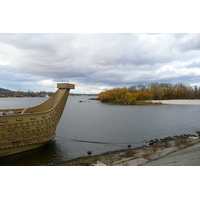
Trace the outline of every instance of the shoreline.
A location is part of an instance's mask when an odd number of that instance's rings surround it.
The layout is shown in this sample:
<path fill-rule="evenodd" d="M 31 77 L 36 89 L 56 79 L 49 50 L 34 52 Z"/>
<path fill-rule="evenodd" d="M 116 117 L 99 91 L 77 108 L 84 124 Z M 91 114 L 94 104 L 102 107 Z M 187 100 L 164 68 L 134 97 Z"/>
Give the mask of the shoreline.
<path fill-rule="evenodd" d="M 181 148 L 176 146 L 174 143 L 174 139 L 170 141 L 170 147 L 163 147 L 165 146 L 165 142 L 161 142 L 160 145 L 162 147 L 156 147 L 152 145 L 148 146 L 148 148 L 144 150 L 142 147 L 138 147 L 131 150 L 136 151 L 131 153 L 136 155 L 132 156 L 124 155 L 130 153 L 130 149 L 124 149 L 108 152 L 103 153 L 98 155 L 95 155 L 80 157 L 73 159 L 59 162 L 51 165 L 58 166 L 139 166 L 144 164 L 152 160 L 158 159 L 168 154 L 179 151 Z M 200 105 L 200 100 L 196 99 L 172 99 L 170 100 L 153 100 L 151 101 L 155 103 L 153 104 L 168 105 Z M 188 144 L 188 146 L 193 145 L 194 142 L 200 142 L 200 138 L 196 137 L 197 138 L 193 141 L 189 141 L 186 145 L 182 145 L 185 149 Z M 117 103 L 110 103 L 114 105 Z M 107 103 L 109 102 L 104 102 Z"/>
<path fill-rule="evenodd" d="M 168 100 L 153 100 L 151 101 L 156 103 L 160 102 L 164 105 L 200 105 L 200 100 L 196 99 L 172 99 Z"/>
<path fill-rule="evenodd" d="M 103 103 L 109 103 L 115 105 L 149 105 L 153 104 L 158 105 L 200 105 L 200 99 L 171 99 L 167 100 L 152 100 L 140 101 L 133 103 L 125 103 L 118 101 L 120 102 L 109 101 L 111 102 L 100 102 Z M 88 100 L 94 100 L 99 101 L 99 99 L 97 98 L 91 98 Z"/>
<path fill-rule="evenodd" d="M 143 147 L 131 148 L 107 152 L 98 155 L 81 157 L 70 160 L 62 161 L 61 162 L 52 164 L 51 166 L 141 166 L 148 162 L 156 160 L 165 156 L 181 150 L 194 145 L 195 144 L 200 142 L 200 137 L 188 134 L 189 135 L 183 135 L 171 137 L 168 137 L 160 140 L 154 139 L 156 140 L 150 140 L 148 146 Z"/>

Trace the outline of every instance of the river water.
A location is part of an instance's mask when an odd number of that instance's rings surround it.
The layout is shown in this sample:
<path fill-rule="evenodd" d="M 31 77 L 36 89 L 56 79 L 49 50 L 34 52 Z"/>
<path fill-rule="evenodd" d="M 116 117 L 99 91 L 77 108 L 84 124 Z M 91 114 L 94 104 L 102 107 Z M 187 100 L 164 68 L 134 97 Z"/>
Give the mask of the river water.
<path fill-rule="evenodd" d="M 146 140 L 163 138 L 167 136 L 171 136 L 185 134 L 195 134 L 195 132 L 200 130 L 199 116 L 200 106 L 198 105 L 146 105 L 142 106 L 118 105 L 106 104 L 95 101 L 89 100 L 90 96 L 69 96 L 66 106 L 60 121 L 57 127 L 56 133 L 57 137 L 44 146 L 37 149 L 18 154 L 0 158 L 0 165 L 9 166 L 18 166 L 52 165 L 63 161 L 85 156 L 87 156 L 87 151 L 91 150 L 93 155 L 121 149 L 126 149 L 129 143 L 133 147 L 137 147 L 142 145 Z M 0 108 L 18 108 L 38 105 L 48 99 L 40 97 L 41 98 L 0 98 Z"/>

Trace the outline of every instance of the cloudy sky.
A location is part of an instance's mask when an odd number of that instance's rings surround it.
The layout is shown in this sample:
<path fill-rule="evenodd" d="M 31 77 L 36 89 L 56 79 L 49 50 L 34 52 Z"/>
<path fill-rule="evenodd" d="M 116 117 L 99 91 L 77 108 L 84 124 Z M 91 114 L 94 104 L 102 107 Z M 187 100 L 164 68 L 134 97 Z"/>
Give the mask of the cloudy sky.
<path fill-rule="evenodd" d="M 75 84 L 77 89 L 72 92 L 81 93 L 98 93 L 106 89 L 117 87 L 130 86 L 134 84 L 155 82 L 176 83 L 196 84 L 200 86 L 200 34 L 136 34 L 124 34 L 126 33 L 116 34 L 111 33 L 103 34 L 99 34 L 95 33 L 91 34 L 74 34 L 70 33 L 62 34 L 57 33 L 53 34 L 48 33 L 34 34 L 26 33 L 18 34 L 6 34 L 2 33 L 0 36 L 0 70 L 1 76 L 0 87 L 18 90 L 47 91 L 56 91 L 56 82 L 69 82 Z"/>

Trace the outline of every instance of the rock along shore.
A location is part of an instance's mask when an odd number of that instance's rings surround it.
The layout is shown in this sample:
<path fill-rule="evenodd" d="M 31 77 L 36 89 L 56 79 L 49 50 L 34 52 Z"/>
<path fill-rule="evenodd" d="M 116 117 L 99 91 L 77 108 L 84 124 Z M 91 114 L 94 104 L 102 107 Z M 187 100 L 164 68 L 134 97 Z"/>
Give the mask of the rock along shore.
<path fill-rule="evenodd" d="M 162 138 L 164 139 L 158 139 L 150 140 L 148 146 L 135 149 L 128 149 L 112 152 L 108 152 L 100 155 L 94 156 L 90 156 L 61 162 L 53 165 L 61 166 L 139 166 L 154 160 L 158 160 L 160 158 L 173 153 L 190 146 L 200 142 L 200 131 L 197 131 L 198 136 L 189 134 L 188 135 L 184 135 Z M 185 100 L 173 99 L 171 100 L 152 100 L 152 103 L 166 105 L 164 104 L 175 105 L 200 105 L 200 99 L 189 100 Z"/>
<path fill-rule="evenodd" d="M 197 135 L 193 134 L 186 134 L 178 136 L 177 135 L 172 137 L 166 137 L 162 139 L 156 139 L 148 141 L 148 144 L 144 146 L 134 149 L 133 150 L 130 146 L 126 149 L 112 152 L 108 152 L 100 155 L 90 156 L 75 159 L 67 161 L 64 161 L 56 164 L 52 164 L 52 165 L 57 166 L 139 166 L 144 165 L 146 164 L 164 157 L 165 156 L 182 150 L 195 144 L 200 142 L 200 132 L 198 131 L 197 130 Z"/>

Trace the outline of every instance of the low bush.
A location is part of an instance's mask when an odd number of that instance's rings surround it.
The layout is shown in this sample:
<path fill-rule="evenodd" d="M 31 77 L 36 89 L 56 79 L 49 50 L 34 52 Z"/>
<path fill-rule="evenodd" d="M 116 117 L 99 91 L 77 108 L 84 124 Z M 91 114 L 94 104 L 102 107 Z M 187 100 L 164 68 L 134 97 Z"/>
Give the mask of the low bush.
<path fill-rule="evenodd" d="M 166 141 L 167 142 L 164 142 L 163 146 L 166 148 L 168 148 L 172 146 L 170 142 Z"/>
<path fill-rule="evenodd" d="M 160 146 L 154 145 L 153 144 L 152 149 L 153 153 L 156 153 L 158 151 L 159 147 Z"/>
<path fill-rule="evenodd" d="M 186 139 L 176 139 L 175 141 L 175 145 L 179 148 L 183 148 L 189 146 L 190 144 L 190 142 Z"/>
<path fill-rule="evenodd" d="M 131 157 L 135 156 L 136 153 L 137 152 L 131 149 L 129 149 L 125 151 L 124 154 L 125 157 Z"/>
<path fill-rule="evenodd" d="M 145 153 L 141 156 L 145 159 L 150 160 L 152 159 L 152 152 L 148 152 L 150 153 Z"/>
<path fill-rule="evenodd" d="M 155 143 L 154 145 L 153 143 L 152 149 L 153 153 L 155 153 L 159 150 L 158 149 L 162 147 L 162 144 L 160 143 Z"/>

